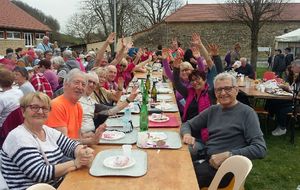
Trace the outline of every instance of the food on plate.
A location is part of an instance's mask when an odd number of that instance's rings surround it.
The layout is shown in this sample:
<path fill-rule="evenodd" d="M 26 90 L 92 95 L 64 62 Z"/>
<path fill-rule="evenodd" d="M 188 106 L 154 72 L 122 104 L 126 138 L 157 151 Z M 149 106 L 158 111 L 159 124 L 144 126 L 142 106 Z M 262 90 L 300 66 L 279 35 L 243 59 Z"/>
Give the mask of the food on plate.
<path fill-rule="evenodd" d="M 114 159 L 113 165 L 116 167 L 123 167 L 127 165 L 128 165 L 128 164 L 130 160 L 130 158 L 126 156 L 116 156 L 115 161 Z"/>

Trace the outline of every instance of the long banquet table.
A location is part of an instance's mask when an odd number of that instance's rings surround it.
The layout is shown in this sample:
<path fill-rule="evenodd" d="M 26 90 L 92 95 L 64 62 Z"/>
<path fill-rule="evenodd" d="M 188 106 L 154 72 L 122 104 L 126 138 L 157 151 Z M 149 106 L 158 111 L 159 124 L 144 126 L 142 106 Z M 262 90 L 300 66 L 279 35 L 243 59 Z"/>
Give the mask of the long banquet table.
<path fill-rule="evenodd" d="M 138 177 L 111 176 L 101 177 L 94 177 L 89 174 L 89 168 L 84 168 L 68 173 L 58 189 L 61 190 L 73 190 L 90 189 L 88 190 L 107 189 L 142 190 L 166 190 L 195 189 L 199 189 L 190 154 L 187 145 L 183 144 L 180 149 L 139 149 L 134 144 L 133 149 L 137 149 L 145 151 L 148 157 L 148 166 L 147 172 L 144 176 Z M 109 149 L 121 148 L 121 145 L 95 145 L 91 147 L 97 152 Z M 148 129 L 151 131 L 175 131 L 179 132 L 179 127 L 177 128 L 162 128 Z M 178 112 L 172 113 L 179 119 L 180 117 Z M 145 77 L 140 73 L 135 76 L 139 78 Z M 174 93 L 173 95 L 173 100 L 175 100 Z"/>

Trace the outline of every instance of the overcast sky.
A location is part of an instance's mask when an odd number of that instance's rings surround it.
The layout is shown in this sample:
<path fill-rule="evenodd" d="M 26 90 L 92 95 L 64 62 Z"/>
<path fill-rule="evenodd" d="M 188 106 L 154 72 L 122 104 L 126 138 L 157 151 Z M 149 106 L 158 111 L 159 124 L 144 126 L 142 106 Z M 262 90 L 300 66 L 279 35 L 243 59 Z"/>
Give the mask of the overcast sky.
<path fill-rule="evenodd" d="M 61 32 L 65 32 L 65 27 L 64 27 L 67 22 L 68 18 L 74 13 L 77 11 L 79 11 L 80 5 L 81 0 L 20 0 L 26 3 L 32 7 L 39 9 L 47 15 L 50 15 L 54 18 L 58 20 L 61 27 Z M 225 1 L 223 0 L 188 0 L 189 3 L 219 3 Z M 292 0 L 290 1 L 296 2 L 300 2 L 300 0 Z"/>

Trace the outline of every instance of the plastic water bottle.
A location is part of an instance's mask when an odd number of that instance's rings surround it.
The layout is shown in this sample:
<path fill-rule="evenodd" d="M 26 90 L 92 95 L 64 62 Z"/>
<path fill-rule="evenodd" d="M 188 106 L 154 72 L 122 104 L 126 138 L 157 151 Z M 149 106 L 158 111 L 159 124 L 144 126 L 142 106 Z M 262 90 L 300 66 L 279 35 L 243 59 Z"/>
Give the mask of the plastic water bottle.
<path fill-rule="evenodd" d="M 127 107 L 127 109 L 126 107 L 124 111 L 123 122 L 123 127 L 124 131 L 130 131 L 131 129 L 131 125 L 130 121 L 132 120 L 131 115 L 131 109 Z"/>

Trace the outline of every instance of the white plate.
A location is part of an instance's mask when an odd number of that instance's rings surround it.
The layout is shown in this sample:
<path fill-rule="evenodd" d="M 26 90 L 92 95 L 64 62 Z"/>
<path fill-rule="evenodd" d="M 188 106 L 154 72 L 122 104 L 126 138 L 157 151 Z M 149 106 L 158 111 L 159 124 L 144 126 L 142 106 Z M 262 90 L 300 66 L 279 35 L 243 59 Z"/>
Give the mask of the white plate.
<path fill-rule="evenodd" d="M 159 88 L 157 89 L 158 93 L 171 93 L 171 89 L 167 88 Z"/>
<path fill-rule="evenodd" d="M 101 138 L 105 140 L 117 140 L 123 138 L 125 135 L 125 133 L 117 131 L 107 131 L 103 132 L 103 133 Z"/>
<path fill-rule="evenodd" d="M 168 110 L 172 109 L 172 105 L 168 103 L 164 103 L 166 104 L 161 104 L 154 107 L 161 110 Z"/>
<path fill-rule="evenodd" d="M 165 122 L 169 121 L 169 117 L 165 115 L 157 114 L 153 113 L 155 114 L 153 114 L 147 118 L 150 120 L 150 121 L 159 123 L 164 122 Z"/>
<path fill-rule="evenodd" d="M 157 97 L 158 100 L 161 101 L 166 100 L 164 101 L 171 100 L 172 100 L 172 97 L 169 95 L 162 94 L 158 94 Z"/>
<path fill-rule="evenodd" d="M 148 137 L 148 141 L 152 141 L 155 142 L 161 140 L 165 140 L 167 139 L 167 135 L 165 133 L 161 132 L 151 132 L 147 133 Z"/>
<path fill-rule="evenodd" d="M 135 159 L 131 157 L 132 158 L 125 157 L 127 156 L 120 155 L 118 156 L 114 156 L 106 157 L 108 158 L 104 159 L 103 164 L 105 166 L 112 169 L 123 169 L 131 167 L 136 163 Z M 123 160 L 125 162 L 126 159 L 128 159 L 127 163 L 124 165 L 122 165 L 122 164 Z M 118 165 L 119 162 L 121 165 Z"/>

